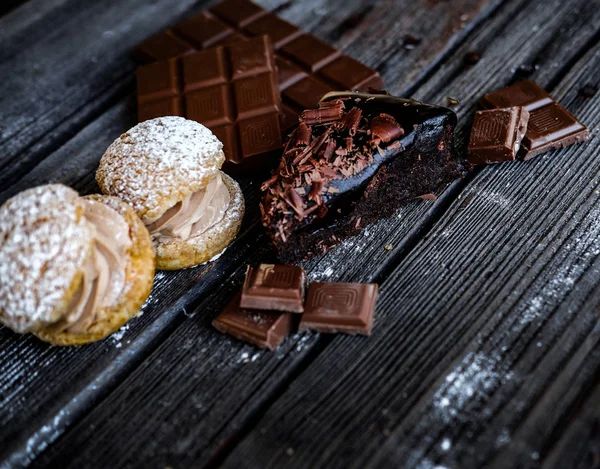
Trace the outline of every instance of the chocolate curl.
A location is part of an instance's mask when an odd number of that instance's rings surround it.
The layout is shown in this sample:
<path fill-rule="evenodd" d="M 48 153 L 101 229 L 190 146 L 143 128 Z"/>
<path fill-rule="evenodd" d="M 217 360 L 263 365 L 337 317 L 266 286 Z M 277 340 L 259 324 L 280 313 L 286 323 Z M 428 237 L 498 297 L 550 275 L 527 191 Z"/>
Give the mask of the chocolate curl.
<path fill-rule="evenodd" d="M 385 143 L 404 135 L 404 130 L 395 119 L 393 116 L 383 113 L 373 119 L 370 125 L 371 134 L 375 137 L 377 137 L 372 139 L 374 143 L 378 138 L 380 142 Z"/>
<path fill-rule="evenodd" d="M 285 202 L 293 209 L 300 218 L 300 219 L 304 218 L 304 204 L 300 195 L 296 191 L 296 190 L 292 188 L 288 188 L 285 192 L 282 197 Z"/>
<path fill-rule="evenodd" d="M 279 175 L 275 174 L 273 176 L 266 181 L 262 183 L 261 188 L 262 191 L 265 191 L 278 180 L 278 176 Z"/>
<path fill-rule="evenodd" d="M 306 146 L 310 144 L 312 132 L 312 129 L 305 124 L 304 122 L 300 122 L 297 129 L 296 134 L 296 141 L 295 143 L 297 147 L 301 145 Z"/>
<path fill-rule="evenodd" d="M 331 140 L 329 140 L 326 147 L 324 152 L 323 157 L 325 161 L 329 161 L 333 155 L 336 148 L 336 146 L 335 141 Z"/>
<path fill-rule="evenodd" d="M 313 181 L 312 184 L 311 189 L 308 195 L 308 200 L 314 201 L 316 204 L 320 205 L 322 202 L 322 198 L 321 193 L 324 185 L 322 181 Z"/>
<path fill-rule="evenodd" d="M 340 128 L 343 130 L 348 130 L 351 136 L 355 135 L 361 120 L 362 116 L 362 110 L 356 107 L 354 107 L 344 115 L 340 123 Z"/>
<path fill-rule="evenodd" d="M 344 105 L 342 101 L 337 101 L 330 105 L 322 107 L 316 109 L 303 111 L 301 117 L 301 121 L 305 122 L 308 125 L 319 124 L 333 122 L 340 120 L 343 113 Z"/>
<path fill-rule="evenodd" d="M 298 155 L 293 159 L 293 164 L 302 164 L 311 156 L 312 152 L 317 153 L 321 146 L 329 136 L 333 130 L 329 127 L 320 137 L 316 139 L 309 145 Z"/>
<path fill-rule="evenodd" d="M 353 138 L 351 137 L 346 137 L 345 142 L 346 146 L 346 150 L 349 152 L 351 152 L 353 148 Z"/>

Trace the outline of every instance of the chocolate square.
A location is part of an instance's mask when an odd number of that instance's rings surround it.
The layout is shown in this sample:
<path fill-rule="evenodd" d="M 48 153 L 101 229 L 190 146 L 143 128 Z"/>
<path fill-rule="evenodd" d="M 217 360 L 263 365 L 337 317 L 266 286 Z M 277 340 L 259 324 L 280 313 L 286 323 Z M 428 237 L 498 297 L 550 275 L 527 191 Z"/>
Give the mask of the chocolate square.
<path fill-rule="evenodd" d="M 486 95 L 480 100 L 480 105 L 486 109 L 519 106 L 523 107 L 528 111 L 532 111 L 553 102 L 552 97 L 534 81 L 526 80 L 493 92 Z"/>
<path fill-rule="evenodd" d="M 476 112 L 471 133 L 468 149 L 469 160 L 474 164 L 488 164 L 515 160 L 526 132 L 530 113 L 522 107 L 512 107 L 510 108 L 486 110 Z"/>
<path fill-rule="evenodd" d="M 238 339 L 252 344 L 260 348 L 266 348 L 273 350 L 283 341 L 291 329 L 292 325 L 292 315 L 289 313 L 277 313 L 244 309 L 240 307 L 240 295 L 239 293 L 213 321 L 211 325 L 221 332 L 228 334 Z"/>
<path fill-rule="evenodd" d="M 539 108 L 531 112 L 526 136 L 523 141 L 522 154 L 524 160 L 528 160 L 540 154 L 550 150 L 564 147 L 587 140 L 590 134 L 586 126 L 581 123 L 571 114 L 558 103 L 554 103 L 549 105 Z"/>
<path fill-rule="evenodd" d="M 304 312 L 299 327 L 299 331 L 311 330 L 328 333 L 340 333 L 370 335 L 373 321 L 373 316 L 378 295 L 378 284 L 344 283 L 312 283 L 309 288 Z"/>
<path fill-rule="evenodd" d="M 240 305 L 244 308 L 252 308 L 265 310 L 284 311 L 299 313 L 304 311 L 305 276 L 304 271 L 301 267 L 269 264 L 261 264 L 258 268 L 248 267 L 242 292 Z"/>

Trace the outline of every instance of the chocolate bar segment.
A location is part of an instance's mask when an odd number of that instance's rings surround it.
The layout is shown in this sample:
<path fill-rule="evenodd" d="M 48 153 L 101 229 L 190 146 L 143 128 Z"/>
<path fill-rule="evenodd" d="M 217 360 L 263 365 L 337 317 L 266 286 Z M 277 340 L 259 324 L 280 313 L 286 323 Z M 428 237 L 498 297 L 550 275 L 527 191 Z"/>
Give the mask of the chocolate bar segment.
<path fill-rule="evenodd" d="M 488 94 L 481 98 L 480 103 L 482 107 L 487 109 L 498 108 L 504 108 L 518 106 L 524 107 L 529 112 L 554 102 L 551 96 L 535 82 L 530 80 L 526 80 Z"/>
<path fill-rule="evenodd" d="M 526 135 L 523 141 L 522 150 L 522 155 L 524 160 L 528 160 L 544 152 L 568 146 L 588 140 L 590 135 L 588 129 L 563 107 L 557 103 L 552 104 L 539 108 L 531 112 Z"/>
<path fill-rule="evenodd" d="M 167 115 L 180 115 L 199 122 L 211 129 L 223 143 L 227 162 L 224 169 L 232 171 L 240 166 L 247 169 L 267 163 L 270 158 L 275 158 L 282 144 L 280 115 L 281 105 L 277 82 L 277 76 L 272 47 L 268 36 L 261 36 L 229 46 L 220 46 L 180 57 L 154 63 L 139 67 L 137 72 L 138 88 L 138 116 L 140 121 Z"/>
<path fill-rule="evenodd" d="M 422 195 L 438 191 L 472 167 L 469 163 L 454 158 L 453 143 L 456 115 L 449 109 L 382 94 L 344 92 L 327 94 L 317 109 L 309 109 L 302 113 L 302 122 L 288 138 L 280 164 L 273 176 L 262 184 L 263 196 L 261 203 L 262 222 L 277 250 L 281 262 L 292 263 L 325 253 L 333 246 L 382 218 L 392 216 L 399 207 Z"/>
<path fill-rule="evenodd" d="M 305 309 L 299 327 L 300 331 L 311 330 L 328 333 L 340 333 L 370 335 L 372 328 L 374 313 L 378 295 L 378 284 L 342 283 L 312 283 L 309 287 Z"/>
<path fill-rule="evenodd" d="M 240 307 L 240 294 L 238 294 L 212 322 L 213 327 L 222 332 L 261 348 L 266 348 L 273 350 L 282 342 L 290 331 L 292 326 L 292 318 L 290 313 L 277 313 L 244 309 Z"/>
<path fill-rule="evenodd" d="M 588 129 L 571 114 L 553 99 L 549 94 L 533 81 L 526 80 L 486 95 L 481 99 L 480 104 L 486 108 L 493 108 L 517 106 L 522 106 L 530 112 L 528 129 L 522 143 L 519 155 L 523 160 L 528 160 L 540 154 L 553 149 L 557 149 L 588 140 L 590 135 Z"/>
<path fill-rule="evenodd" d="M 300 313 L 304 311 L 305 276 L 304 271 L 301 267 L 269 264 L 262 264 L 258 268 L 248 267 L 242 292 L 240 305 L 244 308 L 251 308 L 275 311 L 286 311 Z"/>
<path fill-rule="evenodd" d="M 189 53 L 191 48 L 203 49 L 217 45 L 230 44 L 236 41 L 266 34 L 270 36 L 275 47 L 279 72 L 279 85 L 283 101 L 287 107 L 287 117 L 284 121 L 284 131 L 297 124 L 297 117 L 304 109 L 316 107 L 319 100 L 325 93 L 335 90 L 366 90 L 370 88 L 383 89 L 383 83 L 379 74 L 374 70 L 338 51 L 312 35 L 304 33 L 295 26 L 248 0 L 225 0 L 212 7 L 208 12 L 203 12 L 144 42 L 138 47 L 137 56 L 146 62 Z M 177 44 L 173 44 L 174 37 L 178 40 Z"/>
<path fill-rule="evenodd" d="M 523 107 L 508 108 L 479 111 L 475 115 L 468 148 L 469 161 L 474 164 L 488 164 L 511 161 L 515 160 L 526 132 L 530 113 Z"/>

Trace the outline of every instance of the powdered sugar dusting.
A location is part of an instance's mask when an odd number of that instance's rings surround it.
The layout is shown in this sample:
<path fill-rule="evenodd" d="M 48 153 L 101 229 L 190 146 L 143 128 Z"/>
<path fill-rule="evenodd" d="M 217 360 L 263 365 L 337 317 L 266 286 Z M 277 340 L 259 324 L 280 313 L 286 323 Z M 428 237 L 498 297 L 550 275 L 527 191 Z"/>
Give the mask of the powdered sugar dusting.
<path fill-rule="evenodd" d="M 57 184 L 37 187 L 18 194 L 0 207 L 0 321 L 20 333 L 31 331 L 56 321 L 62 312 L 58 308 L 91 247 L 92 234 L 83 214 L 83 208 L 77 192 L 65 186 Z"/>
<path fill-rule="evenodd" d="M 482 353 L 469 353 L 458 367 L 445 377 L 445 382 L 434 395 L 433 401 L 435 407 L 443 421 L 448 423 L 462 412 L 470 400 L 490 393 L 501 384 L 514 378 L 512 372 L 501 369 L 500 359 L 495 359 Z"/>
<path fill-rule="evenodd" d="M 224 160 L 222 144 L 209 129 L 198 123 L 181 117 L 170 116 L 154 119 L 140 123 L 122 135 L 111 144 L 101 159 L 96 178 L 104 192 L 120 197 L 132 206 L 145 223 L 152 222 L 166 210 L 179 201 L 202 188 L 210 179 L 216 175 Z"/>

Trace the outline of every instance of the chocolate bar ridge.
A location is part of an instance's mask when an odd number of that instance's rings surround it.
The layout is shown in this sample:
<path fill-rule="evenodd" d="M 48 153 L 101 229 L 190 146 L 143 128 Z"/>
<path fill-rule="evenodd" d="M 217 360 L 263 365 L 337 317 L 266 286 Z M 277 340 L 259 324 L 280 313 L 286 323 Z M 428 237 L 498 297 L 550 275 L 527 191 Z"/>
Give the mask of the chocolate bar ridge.
<path fill-rule="evenodd" d="M 348 237 L 353 236 L 369 224 L 391 215 L 400 207 L 416 197 L 439 190 L 471 168 L 470 163 L 455 158 L 453 152 L 454 129 L 457 121 L 456 115 L 449 109 L 391 96 L 348 92 L 326 94 L 321 103 L 321 108 L 303 113 L 304 120 L 289 138 L 279 167 L 271 178 L 261 186 L 265 193 L 261 201 L 262 221 L 279 253 L 282 262 L 293 262 L 326 252 L 331 247 Z"/>

